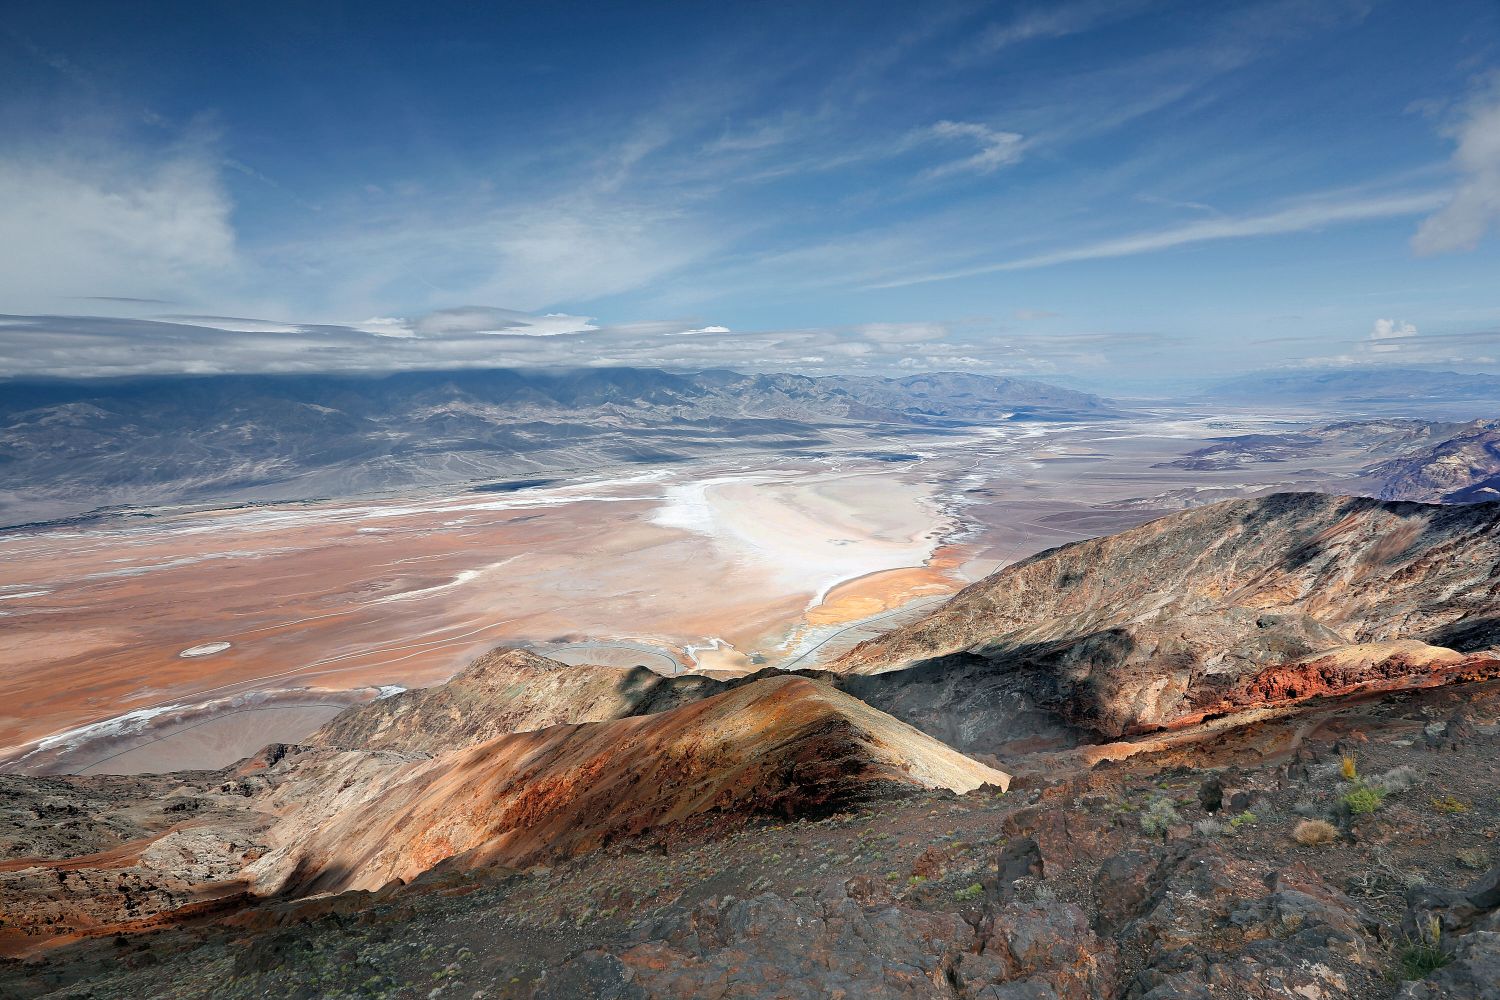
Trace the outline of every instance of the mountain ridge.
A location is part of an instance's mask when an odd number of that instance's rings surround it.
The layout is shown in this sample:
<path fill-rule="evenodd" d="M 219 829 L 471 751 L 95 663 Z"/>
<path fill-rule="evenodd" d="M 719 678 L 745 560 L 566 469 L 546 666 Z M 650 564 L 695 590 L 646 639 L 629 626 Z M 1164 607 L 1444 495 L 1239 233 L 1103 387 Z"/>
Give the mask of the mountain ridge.
<path fill-rule="evenodd" d="M 472 369 L 368 375 L 213 375 L 73 381 L 12 381 L 0 384 L 0 467 L 7 474 L 0 496 L 0 522 L 10 525 L 65 517 L 108 506 L 178 502 L 295 500 L 642 462 L 671 463 L 741 449 L 793 454 L 815 452 L 841 439 L 875 440 L 870 428 L 880 424 L 932 430 L 1007 420 L 1100 418 L 1119 414 L 1102 398 L 1029 380 L 944 372 L 896 379 L 709 371 L 683 374 L 656 369 L 589 368 L 556 370 Z"/>
<path fill-rule="evenodd" d="M 1455 654 L 1481 654 L 1500 640 L 1500 505 L 1443 506 L 1319 494 L 1275 494 L 1260 498 L 1228 501 L 1161 518 L 1111 536 L 1075 542 L 1039 553 L 971 585 L 925 617 L 860 644 L 828 666 L 831 671 L 873 677 L 842 685 L 863 699 L 969 752 L 999 750 L 993 730 L 1049 713 L 1107 738 L 1183 724 L 1210 713 L 1256 706 L 1266 671 L 1282 671 L 1282 688 L 1295 687 L 1286 671 L 1303 676 L 1302 698 L 1316 695 L 1320 659 L 1345 650 L 1350 658 L 1336 670 L 1340 694 L 1402 674 L 1415 679 L 1442 665 L 1407 648 L 1372 658 L 1355 648 L 1408 639 Z M 1475 661 L 1466 666 L 1485 674 L 1495 666 Z M 932 692 L 914 704 L 909 689 Z"/>

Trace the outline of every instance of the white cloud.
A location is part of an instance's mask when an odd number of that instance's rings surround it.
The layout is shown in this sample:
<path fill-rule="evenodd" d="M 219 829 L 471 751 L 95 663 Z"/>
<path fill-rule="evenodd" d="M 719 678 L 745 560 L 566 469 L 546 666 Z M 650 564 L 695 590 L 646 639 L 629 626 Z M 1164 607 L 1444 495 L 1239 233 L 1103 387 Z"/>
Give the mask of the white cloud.
<path fill-rule="evenodd" d="M 721 368 L 831 372 L 890 370 L 904 356 L 920 356 L 928 369 L 1036 367 L 1028 352 L 971 329 L 961 338 L 946 324 L 935 322 L 889 323 L 737 332 L 683 336 L 681 323 L 654 322 L 608 325 L 561 315 L 533 315 L 496 307 L 468 306 L 436 311 L 412 320 L 384 316 L 351 325 L 184 317 L 150 319 L 95 316 L 0 315 L 0 371 L 14 377 L 87 377 L 177 373 L 395 371 L 399 370 L 613 365 L 686 369 Z"/>
<path fill-rule="evenodd" d="M 946 326 L 940 323 L 926 322 L 916 323 L 875 323 L 863 324 L 855 328 L 861 337 L 882 345 L 899 345 L 937 341 L 946 337 L 948 332 Z"/>
<path fill-rule="evenodd" d="M 226 331 L 248 333 L 296 333 L 301 331 L 301 325 L 252 318 L 205 315 L 189 315 L 178 314 L 158 317 L 165 320 L 204 326 L 209 326 Z"/>
<path fill-rule="evenodd" d="M 1370 337 L 1372 342 L 1370 350 L 1379 353 L 1388 353 L 1400 350 L 1400 345 L 1388 341 L 1409 339 L 1417 335 L 1417 329 L 1412 323 L 1382 318 L 1374 322 Z"/>
<path fill-rule="evenodd" d="M 71 144 L 58 140 L 38 146 L 16 147 L 0 155 L 0 299 L 10 308 L 45 305 L 62 298 L 98 295 L 173 296 L 191 282 L 232 269 L 236 262 L 236 236 L 231 220 L 231 203 L 221 179 L 217 158 L 206 144 L 186 143 L 172 148 L 135 152 L 118 143 Z"/>
<path fill-rule="evenodd" d="M 712 325 L 699 328 L 677 331 L 675 335 L 684 336 L 728 334 L 732 332 L 728 327 L 717 325 Z"/>
<path fill-rule="evenodd" d="M 1451 201 L 1423 222 L 1411 240 L 1415 252 L 1426 255 L 1475 249 L 1489 227 L 1500 219 L 1500 76 L 1487 92 L 1470 102 L 1461 121 L 1448 132 L 1458 141 L 1452 164 L 1463 177 Z"/>
<path fill-rule="evenodd" d="M 423 337 L 456 334 L 510 335 L 529 336 L 556 336 L 594 331 L 598 329 L 589 318 L 557 313 L 550 313 L 538 316 L 512 310 L 482 306 L 465 306 L 434 311 L 419 318 L 409 325 L 412 332 Z"/>
<path fill-rule="evenodd" d="M 401 337 L 413 336 L 413 332 L 406 320 L 399 317 L 373 317 L 351 324 L 353 328 L 359 331 L 382 336 Z"/>
<path fill-rule="evenodd" d="M 925 170 L 923 176 L 928 179 L 936 179 L 960 173 L 972 173 L 987 174 L 1020 160 L 1026 144 L 1023 136 L 1018 133 L 993 129 L 983 124 L 945 120 L 936 123 L 927 130 L 928 136 L 939 140 L 970 140 L 979 146 L 979 151 L 967 157 Z"/>
<path fill-rule="evenodd" d="M 962 60 L 989 57 L 1005 49 L 1032 41 L 1061 38 L 1087 31 L 1105 24 L 1135 15 L 1148 5 L 1148 0 L 1084 0 L 1080 2 L 1062 3 L 1054 1 L 1024 11 L 1007 21 L 993 24 L 984 30 Z"/>
<path fill-rule="evenodd" d="M 870 287 L 893 288 L 1000 272 L 1033 269 L 1067 263 L 1156 252 L 1193 243 L 1311 231 L 1327 226 L 1414 215 L 1430 211 L 1447 200 L 1440 191 L 1414 194 L 1398 194 L 1351 201 L 1316 201 L 1260 215 L 1207 219 L 1159 231 L 1142 233 L 1035 256 L 889 280 Z"/>

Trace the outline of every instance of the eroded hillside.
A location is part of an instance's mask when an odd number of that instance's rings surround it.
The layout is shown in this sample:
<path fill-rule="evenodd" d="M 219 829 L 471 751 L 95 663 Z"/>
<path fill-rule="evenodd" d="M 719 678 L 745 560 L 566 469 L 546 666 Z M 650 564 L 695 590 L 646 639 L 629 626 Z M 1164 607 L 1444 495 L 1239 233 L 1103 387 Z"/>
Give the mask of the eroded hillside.
<path fill-rule="evenodd" d="M 1044 552 L 972 585 L 927 617 L 861 644 L 831 666 L 837 672 L 896 675 L 845 684 L 848 690 L 964 748 L 992 750 L 1004 745 L 1009 719 L 1030 727 L 1038 715 L 1052 716 L 1106 737 L 1189 722 L 1212 715 L 1326 695 L 1491 675 L 1500 665 L 1487 651 L 1500 635 L 1500 505 L 1440 506 L 1310 494 L 1278 494 L 1263 498 L 1226 502 L 1157 520 L 1121 533 Z"/>

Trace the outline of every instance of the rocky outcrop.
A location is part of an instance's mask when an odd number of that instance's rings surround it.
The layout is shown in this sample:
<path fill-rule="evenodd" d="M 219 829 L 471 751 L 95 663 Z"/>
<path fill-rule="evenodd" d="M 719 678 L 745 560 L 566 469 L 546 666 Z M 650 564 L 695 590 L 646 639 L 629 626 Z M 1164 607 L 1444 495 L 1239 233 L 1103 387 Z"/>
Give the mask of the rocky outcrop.
<path fill-rule="evenodd" d="M 873 884 L 834 885 L 815 899 L 788 899 L 771 893 L 745 900 L 710 901 L 691 910 L 676 908 L 641 930 L 638 943 L 616 954 L 600 951 L 583 953 L 545 976 L 535 996 L 542 1000 L 582 997 L 666 998 L 728 997 L 773 1000 L 838 996 L 880 998 L 968 998 L 986 1000 L 1105 1000 L 1112 996 L 1115 965 L 1113 944 L 1095 938 L 1077 906 L 1057 901 L 1009 902 L 976 925 L 959 913 L 925 911 L 901 905 Z"/>
<path fill-rule="evenodd" d="M 1044 552 L 971 585 L 930 616 L 859 645 L 831 666 L 836 672 L 881 676 L 842 684 L 858 696 L 964 749 L 996 751 L 1010 740 L 1046 733 L 1049 719 L 1110 737 L 1197 721 L 1205 716 L 1326 695 L 1494 675 L 1500 664 L 1484 652 L 1500 634 L 1500 506 L 1450 507 L 1309 494 L 1281 494 L 1223 503 L 1161 519 L 1121 533 Z"/>
<path fill-rule="evenodd" d="M 586 951 L 546 973 L 534 995 L 542 1000 L 588 996 L 630 998 L 811 998 L 832 996 L 969 1000 L 1192 1000 L 1209 997 L 1358 999 L 1383 980 L 1383 955 L 1374 921 L 1356 904 L 1304 868 L 1261 879 L 1247 866 L 1210 848 L 1166 859 L 1150 893 L 1136 899 L 1130 921 L 1111 936 L 1096 931 L 1080 907 L 1042 893 L 1028 899 L 992 900 L 967 911 L 932 911 L 913 906 L 868 879 L 832 885 L 815 898 L 790 899 L 770 893 L 744 900 L 710 900 L 690 910 L 676 908 L 637 929 L 635 943 L 621 949 Z M 1152 865 L 1140 870 L 1152 879 Z"/>
<path fill-rule="evenodd" d="M 1477 420 L 1454 430 L 1452 436 L 1434 446 L 1418 450 L 1377 464 L 1366 470 L 1365 479 L 1378 487 L 1378 494 L 1382 499 L 1466 503 L 1492 502 L 1500 499 L 1500 420 Z"/>
<path fill-rule="evenodd" d="M 963 792 L 984 784 L 1006 787 L 1008 775 L 969 759 L 905 724 L 816 681 L 783 674 L 657 715 L 514 734 L 435 758 L 385 752 L 319 750 L 265 772 L 275 787 L 259 804 L 281 817 L 271 834 L 277 848 L 251 868 L 261 892 L 375 889 L 394 878 L 409 879 L 452 857 L 461 865 L 496 864 L 518 866 L 587 850 L 700 814 L 810 816 L 905 789 L 942 787 Z"/>
<path fill-rule="evenodd" d="M 408 691 L 345 711 L 304 741 L 309 745 L 351 749 L 388 749 L 437 753 L 468 746 L 510 733 L 539 730 L 558 725 L 605 721 L 667 710 L 722 691 L 725 685 L 699 674 L 670 679 L 643 667 L 628 669 L 590 665 L 570 665 L 519 649 L 498 649 L 484 655 L 441 686 Z"/>
<path fill-rule="evenodd" d="M 1431 963 L 1440 966 L 1418 981 L 1407 985 L 1400 994 L 1400 1000 L 1457 1000 L 1462 997 L 1477 1000 L 1500 1000 L 1500 867 L 1494 867 L 1467 888 L 1457 890 L 1425 885 L 1410 889 L 1401 928 L 1406 948 L 1425 949 L 1442 957 Z"/>
<path fill-rule="evenodd" d="M 8 850 L 0 859 L 0 955 L 21 954 L 56 939 L 151 927 L 174 915 L 215 907 L 243 897 L 242 870 L 264 850 L 258 838 L 269 818 L 254 812 L 245 797 L 221 791 L 217 775 L 201 772 L 188 776 L 6 777 L 2 783 L 4 808 L 0 808 L 0 841 Z"/>

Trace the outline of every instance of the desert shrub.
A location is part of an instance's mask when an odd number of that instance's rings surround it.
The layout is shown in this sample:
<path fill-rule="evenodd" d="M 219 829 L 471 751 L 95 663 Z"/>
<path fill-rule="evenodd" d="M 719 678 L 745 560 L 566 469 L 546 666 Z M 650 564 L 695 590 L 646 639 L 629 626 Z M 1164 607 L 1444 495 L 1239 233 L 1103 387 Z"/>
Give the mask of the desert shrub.
<path fill-rule="evenodd" d="M 1367 780 L 1363 783 L 1384 795 L 1393 794 L 1401 792 L 1418 785 L 1422 780 L 1420 776 L 1413 768 L 1406 766 L 1400 766 Z"/>
<path fill-rule="evenodd" d="M 979 883 L 975 883 L 954 892 L 955 899 L 961 902 L 967 902 L 979 899 L 983 894 L 983 886 Z"/>
<path fill-rule="evenodd" d="M 1256 823 L 1258 818 L 1253 812 L 1247 810 L 1231 819 L 1229 826 L 1233 829 L 1237 830 L 1244 826 Z"/>
<path fill-rule="evenodd" d="M 1227 825 L 1211 818 L 1207 818 L 1197 821 L 1194 825 L 1195 831 L 1203 837 L 1216 837 L 1221 836 L 1230 829 Z"/>
<path fill-rule="evenodd" d="M 1344 755 L 1341 760 L 1340 765 L 1340 774 L 1344 780 L 1352 782 L 1357 780 L 1358 776 L 1356 761 L 1352 756 Z"/>
<path fill-rule="evenodd" d="M 1374 813 L 1380 806 L 1384 798 L 1384 793 L 1367 785 L 1357 785 L 1343 796 L 1343 802 L 1352 815 L 1365 815 Z"/>
<path fill-rule="evenodd" d="M 1440 797 L 1432 797 L 1431 802 L 1432 808 L 1439 812 L 1446 813 L 1461 813 L 1469 811 L 1469 805 L 1451 795 L 1445 795 Z"/>
<path fill-rule="evenodd" d="M 1338 834 L 1337 828 L 1327 821 L 1319 819 L 1304 819 L 1296 824 L 1292 832 L 1292 837 L 1296 842 L 1305 846 L 1312 846 L 1324 844 L 1331 842 L 1337 838 Z"/>
<path fill-rule="evenodd" d="M 1416 938 L 1407 938 L 1398 949 L 1397 956 L 1402 977 L 1408 980 L 1424 979 L 1433 972 L 1451 963 L 1452 957 L 1441 945 L 1441 926 L 1437 916 L 1432 916 Z"/>
<path fill-rule="evenodd" d="M 1165 834 L 1169 828 L 1182 822 L 1182 819 L 1171 800 L 1159 797 L 1152 801 L 1140 816 L 1139 820 L 1142 831 L 1149 835 L 1158 836 Z"/>

